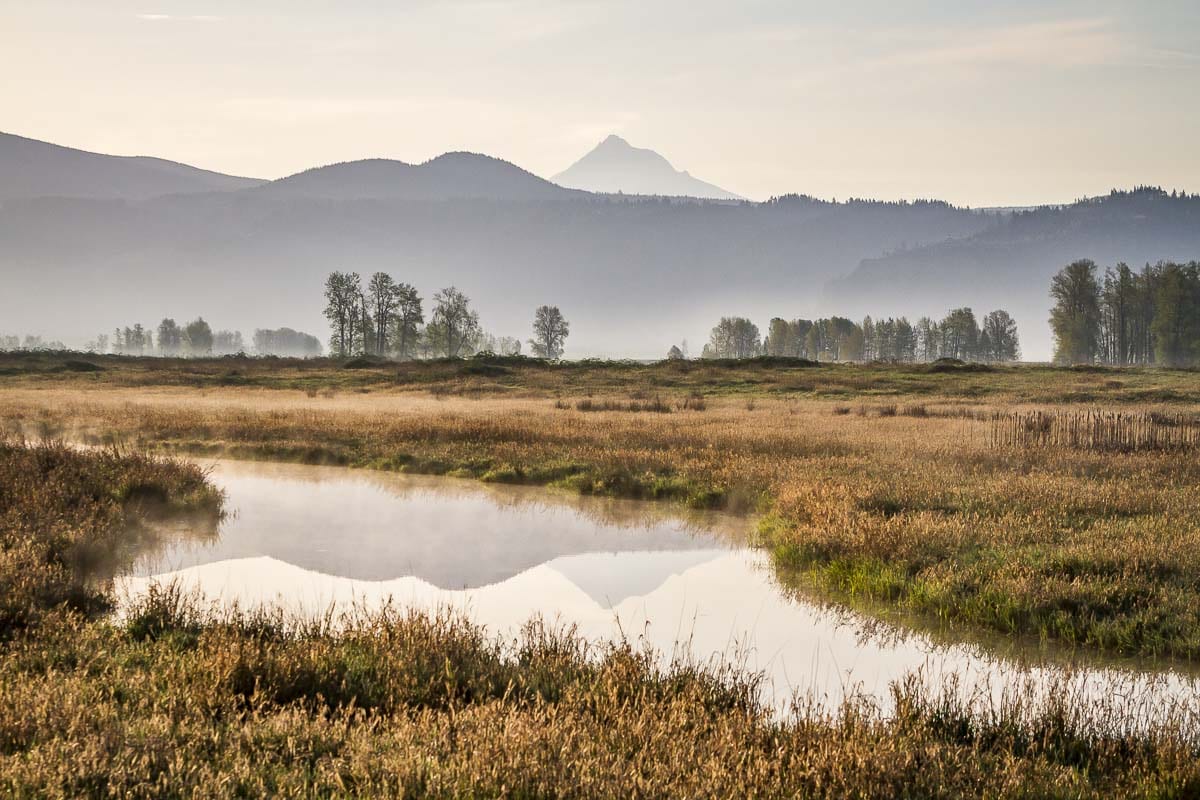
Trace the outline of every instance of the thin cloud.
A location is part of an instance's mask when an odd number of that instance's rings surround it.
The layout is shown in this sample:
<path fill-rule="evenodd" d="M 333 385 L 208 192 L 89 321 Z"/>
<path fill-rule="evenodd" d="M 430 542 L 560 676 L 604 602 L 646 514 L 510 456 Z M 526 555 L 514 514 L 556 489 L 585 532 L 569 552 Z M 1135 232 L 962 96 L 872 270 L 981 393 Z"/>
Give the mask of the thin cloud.
<path fill-rule="evenodd" d="M 134 16 L 139 20 L 156 22 L 163 21 L 200 22 L 216 22 L 223 21 L 224 17 L 213 15 L 198 14 L 194 15 L 178 15 L 158 13 L 139 13 Z"/>
<path fill-rule="evenodd" d="M 255 117 L 275 120 L 310 121 L 343 117 L 386 115 L 413 109 L 415 104 L 410 100 L 405 101 L 392 97 L 372 97 L 265 96 L 261 97 L 234 97 L 225 101 L 224 106 L 239 117 Z"/>
<path fill-rule="evenodd" d="M 938 32 L 937 41 L 903 50 L 870 62 L 872 67 L 931 66 L 1090 66 L 1125 62 L 1137 55 L 1138 47 L 1116 29 L 1112 20 L 1105 18 L 1090 18 L 1019 24 L 991 30 L 975 29 L 955 29 Z"/>
<path fill-rule="evenodd" d="M 1167 49 L 1154 49 L 1147 51 L 1144 66 L 1149 66 L 1169 68 L 1200 68 L 1200 53 L 1196 53 L 1184 51 Z"/>

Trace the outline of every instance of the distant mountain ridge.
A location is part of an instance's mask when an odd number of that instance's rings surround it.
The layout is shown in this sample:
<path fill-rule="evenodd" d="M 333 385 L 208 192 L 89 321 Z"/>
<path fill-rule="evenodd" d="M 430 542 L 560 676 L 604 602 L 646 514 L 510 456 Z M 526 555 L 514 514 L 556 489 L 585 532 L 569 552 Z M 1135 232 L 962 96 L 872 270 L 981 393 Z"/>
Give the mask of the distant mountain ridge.
<path fill-rule="evenodd" d="M 468 152 L 449 152 L 418 165 L 390 159 L 365 159 L 316 167 L 273 181 L 232 176 L 158 158 L 138 156 L 110 156 L 76 149 L 0 132 L 0 202 L 43 198 L 114 199 L 140 203 L 161 196 L 249 190 L 257 194 L 278 198 L 315 198 L 339 200 L 363 199 L 433 201 L 456 199 L 479 199 L 517 201 L 547 200 L 586 196 L 585 192 L 559 186 L 501 159 Z"/>
<path fill-rule="evenodd" d="M 551 180 L 561 186 L 601 193 L 692 197 L 725 200 L 745 199 L 716 185 L 695 178 L 686 171 L 676 170 L 667 159 L 653 150 L 635 147 L 613 133 L 569 168 L 553 176 Z"/>
<path fill-rule="evenodd" d="M 0 133 L 0 202 L 41 197 L 55 197 L 101 199 L 120 199 L 137 202 L 168 194 L 235 191 L 260 185 L 263 180 L 227 175 L 153 157 L 104 155 L 53 144 L 8 133 Z"/>
<path fill-rule="evenodd" d="M 395 160 L 371 159 L 339 163 L 307 170 L 263 185 L 254 191 L 264 196 L 296 198 L 418 200 L 478 199 L 523 201 L 561 199 L 585 194 L 558 186 L 504 160 L 469 152 L 450 152 L 417 165 Z"/>

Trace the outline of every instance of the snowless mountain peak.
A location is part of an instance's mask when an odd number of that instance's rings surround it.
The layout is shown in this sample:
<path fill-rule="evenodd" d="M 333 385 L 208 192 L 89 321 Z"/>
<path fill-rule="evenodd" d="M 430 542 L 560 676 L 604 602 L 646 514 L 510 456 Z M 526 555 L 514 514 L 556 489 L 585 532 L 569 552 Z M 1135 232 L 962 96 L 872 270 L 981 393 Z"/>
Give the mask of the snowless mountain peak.
<path fill-rule="evenodd" d="M 575 164 L 552 178 L 555 183 L 565 187 L 597 192 L 648 195 L 681 196 L 725 200 L 739 200 L 743 198 L 718 186 L 695 178 L 687 170 L 677 170 L 665 157 L 653 150 L 636 147 L 617 134 L 610 134 Z"/>

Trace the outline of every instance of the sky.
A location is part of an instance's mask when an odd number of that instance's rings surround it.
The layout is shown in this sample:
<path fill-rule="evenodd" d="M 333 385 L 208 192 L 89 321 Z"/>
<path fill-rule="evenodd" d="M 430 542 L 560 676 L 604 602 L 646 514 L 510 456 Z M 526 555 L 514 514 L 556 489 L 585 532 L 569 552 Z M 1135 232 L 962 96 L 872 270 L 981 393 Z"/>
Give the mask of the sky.
<path fill-rule="evenodd" d="M 222 0 L 0 0 L 0 130 L 94 151 L 159 156 L 233 174 L 274 178 L 326 163 L 374 156 L 420 162 L 446 151 L 467 150 L 502 157 L 545 177 L 561 171 L 611 132 L 665 155 L 679 168 L 754 200 L 794 191 L 824 197 L 939 198 L 970 206 L 1005 206 L 1067 201 L 1141 183 L 1200 192 L 1200 3 L 1195 0 L 984 2 L 953 0 L 813 2 L 750 0 L 474 0 L 226 2 Z"/>

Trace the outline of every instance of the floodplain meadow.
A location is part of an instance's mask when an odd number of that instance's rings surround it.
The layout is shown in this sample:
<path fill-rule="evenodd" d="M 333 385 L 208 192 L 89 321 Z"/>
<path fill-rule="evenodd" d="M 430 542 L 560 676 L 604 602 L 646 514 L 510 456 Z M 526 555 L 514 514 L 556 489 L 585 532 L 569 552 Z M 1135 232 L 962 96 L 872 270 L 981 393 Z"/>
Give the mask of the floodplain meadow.
<path fill-rule="evenodd" d="M 389 365 L 349 371 L 327 364 L 240 365 L 244 384 L 219 380 L 228 363 L 108 359 L 95 371 L 16 368 L 0 381 L 0 421 L 11 437 L 70 439 L 140 453 L 221 455 L 445 474 L 754 512 L 757 544 L 771 551 L 778 576 L 841 603 L 893 608 L 951 627 L 1036 637 L 1091 651 L 1185 660 L 1200 654 L 1200 499 L 1195 491 L 1200 465 L 1188 445 L 1112 447 L 1109 437 L 997 442 L 996 427 L 1031 415 L 1124 414 L 1141 430 L 1188 423 L 1200 398 L 1196 373 L 1138 370 L 1095 373 L 1034 367 L 956 373 L 880 365 L 604 365 L 482 364 Z M 755 677 L 720 665 L 679 663 L 664 672 L 628 642 L 602 646 L 533 624 L 518 643 L 493 641 L 467 621 L 386 613 L 334 629 L 236 610 L 216 618 L 166 588 L 119 622 L 95 616 L 101 604 L 22 601 L 40 610 L 5 642 L 1 782 L 15 794 L 199 794 L 620 795 L 1009 796 L 1037 787 L 1042 796 L 1188 796 L 1198 788 L 1196 721 L 1182 713 L 1150 731 L 1100 703 L 1052 693 L 980 709 L 914 683 L 893 686 L 896 712 L 888 716 L 859 699 L 831 715 L 801 704 L 783 720 L 754 703 Z"/>

